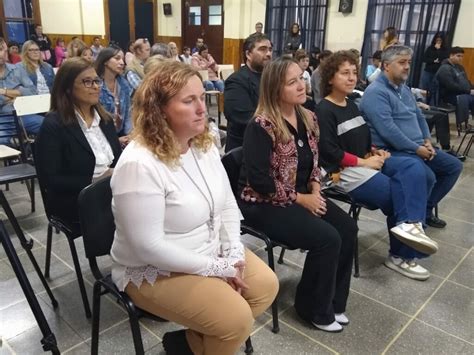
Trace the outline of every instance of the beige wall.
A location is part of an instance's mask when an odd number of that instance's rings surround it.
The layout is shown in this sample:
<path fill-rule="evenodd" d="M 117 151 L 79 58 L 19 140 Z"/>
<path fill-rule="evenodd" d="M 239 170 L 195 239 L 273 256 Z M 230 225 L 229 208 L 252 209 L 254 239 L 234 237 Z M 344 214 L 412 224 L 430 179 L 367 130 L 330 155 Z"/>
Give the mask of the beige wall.
<path fill-rule="evenodd" d="M 102 0 L 39 0 L 43 30 L 46 33 L 89 35 L 105 35 L 104 12 Z"/>
<path fill-rule="evenodd" d="M 260 22 L 264 23 L 265 19 L 265 8 L 266 0 L 226 0 L 224 3 L 224 11 L 225 15 L 224 26 L 224 37 L 236 39 L 245 38 L 251 33 L 255 32 L 255 23 Z"/>
<path fill-rule="evenodd" d="M 460 10 L 456 27 L 453 40 L 453 46 L 459 46 L 469 48 L 474 48 L 474 24 L 473 20 L 474 8 L 474 0 L 462 0 Z"/>
<path fill-rule="evenodd" d="M 362 46 L 365 28 L 365 21 L 368 5 L 368 0 L 359 0 L 354 2 L 353 11 L 349 14 L 343 14 L 338 11 L 339 5 L 339 1 L 330 1 L 329 4 L 326 31 L 326 49 L 332 50 L 336 50 L 354 48 L 360 50 Z"/>
<path fill-rule="evenodd" d="M 176 36 L 180 37 L 182 34 L 181 28 L 182 24 L 182 19 L 181 0 L 158 0 L 158 36 Z M 163 3 L 171 3 L 172 9 L 172 15 L 166 17 L 163 13 Z"/>

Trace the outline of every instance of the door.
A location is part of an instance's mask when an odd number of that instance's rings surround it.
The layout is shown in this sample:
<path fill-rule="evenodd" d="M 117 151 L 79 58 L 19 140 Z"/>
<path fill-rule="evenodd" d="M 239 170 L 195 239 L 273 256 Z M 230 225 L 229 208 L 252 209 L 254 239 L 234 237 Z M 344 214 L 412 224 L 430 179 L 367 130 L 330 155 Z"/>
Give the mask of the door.
<path fill-rule="evenodd" d="M 222 63 L 223 53 L 224 20 L 223 7 L 223 0 L 183 0 L 183 19 L 182 30 L 184 43 L 182 44 L 191 48 L 195 47 L 197 38 L 203 38 L 205 43 L 209 48 L 209 53 L 213 56 L 217 63 Z"/>
<path fill-rule="evenodd" d="M 135 20 L 135 38 L 147 38 L 152 45 L 154 41 L 154 4 L 154 0 L 134 0 Z"/>
<path fill-rule="evenodd" d="M 129 4 L 128 0 L 108 0 L 108 4 L 110 25 L 110 40 L 118 44 L 124 51 L 128 50 L 128 44 L 130 40 L 129 21 Z"/>

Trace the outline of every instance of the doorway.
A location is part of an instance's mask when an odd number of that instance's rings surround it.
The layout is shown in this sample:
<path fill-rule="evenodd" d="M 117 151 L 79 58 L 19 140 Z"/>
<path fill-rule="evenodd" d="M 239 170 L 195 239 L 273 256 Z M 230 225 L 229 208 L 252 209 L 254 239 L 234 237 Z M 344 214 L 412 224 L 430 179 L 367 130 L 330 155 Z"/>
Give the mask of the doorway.
<path fill-rule="evenodd" d="M 135 38 L 147 38 L 153 45 L 154 39 L 154 16 L 155 12 L 154 7 L 155 0 L 134 0 L 135 24 Z"/>
<path fill-rule="evenodd" d="M 223 53 L 224 20 L 223 7 L 223 0 L 182 0 L 182 7 L 183 11 L 182 22 L 183 46 L 195 47 L 197 38 L 203 38 L 205 43 L 209 48 L 209 53 L 213 56 L 217 63 L 222 63 Z"/>
<path fill-rule="evenodd" d="M 108 9 L 110 25 L 109 29 L 110 31 L 110 41 L 119 45 L 123 50 L 128 50 L 128 44 L 131 38 L 129 28 L 129 0 L 108 0 Z"/>

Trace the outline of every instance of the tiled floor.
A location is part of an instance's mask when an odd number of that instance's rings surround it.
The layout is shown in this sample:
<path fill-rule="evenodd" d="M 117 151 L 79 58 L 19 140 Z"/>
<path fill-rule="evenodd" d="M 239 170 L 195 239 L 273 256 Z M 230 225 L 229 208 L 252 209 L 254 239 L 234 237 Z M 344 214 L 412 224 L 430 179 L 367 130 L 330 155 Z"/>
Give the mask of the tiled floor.
<path fill-rule="evenodd" d="M 464 164 L 464 171 L 455 188 L 440 205 L 440 216 L 448 221 L 448 227 L 443 230 L 428 229 L 429 234 L 440 243 L 440 252 L 422 263 L 432 272 L 431 278 L 424 282 L 413 281 L 393 272 L 382 265 L 388 246 L 383 216 L 378 212 L 363 211 L 359 225 L 361 276 L 353 279 L 347 312 L 352 322 L 341 334 L 329 334 L 318 331 L 302 323 L 296 316 L 292 306 L 295 287 L 300 275 L 305 255 L 298 251 L 287 252 L 285 265 L 276 265 L 281 285 L 280 306 L 281 331 L 278 335 L 271 332 L 271 316 L 267 313 L 257 319 L 252 335 L 255 354 L 444 354 L 474 354 L 474 158 L 469 158 Z M 54 237 L 50 285 L 60 305 L 58 309 L 53 310 L 29 260 L 14 236 L 12 240 L 31 281 L 50 326 L 55 334 L 62 354 L 90 354 L 90 340 L 91 322 L 85 318 L 67 242 L 62 234 Z M 0 354 L 42 354 L 40 343 L 42 337 L 2 248 L 0 250 Z M 36 213 L 31 214 L 25 186 L 18 183 L 12 185 L 6 195 L 28 237 L 34 240 L 34 253 L 40 265 L 44 265 L 46 230 L 46 219 L 39 194 Z M 126 314 L 112 299 L 102 302 L 100 352 L 106 354 L 133 354 L 133 345 Z M 141 323 L 144 345 L 148 354 L 164 354 L 160 342 L 164 332 L 180 327 L 172 323 L 157 323 L 146 320 Z M 93 279 L 84 256 L 82 239 L 76 241 L 90 298 Z M 261 257 L 265 256 L 261 243 L 244 235 L 245 243 Z M 454 144 L 459 140 L 453 136 Z"/>

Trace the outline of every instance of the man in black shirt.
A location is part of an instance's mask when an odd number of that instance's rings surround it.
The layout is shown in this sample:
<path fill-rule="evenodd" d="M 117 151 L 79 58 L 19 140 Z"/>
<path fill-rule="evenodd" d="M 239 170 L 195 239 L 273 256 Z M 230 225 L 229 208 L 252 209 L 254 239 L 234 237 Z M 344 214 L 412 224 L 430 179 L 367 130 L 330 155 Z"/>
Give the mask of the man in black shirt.
<path fill-rule="evenodd" d="M 263 69 L 271 60 L 272 56 L 272 44 L 266 35 L 257 33 L 250 36 L 245 40 L 243 48 L 243 56 L 245 64 L 240 70 L 234 73 L 225 81 L 224 108 L 224 112 L 227 122 L 227 141 L 225 150 L 228 151 L 236 147 L 242 146 L 244 133 L 247 123 L 253 116 L 258 103 L 260 80 Z"/>

